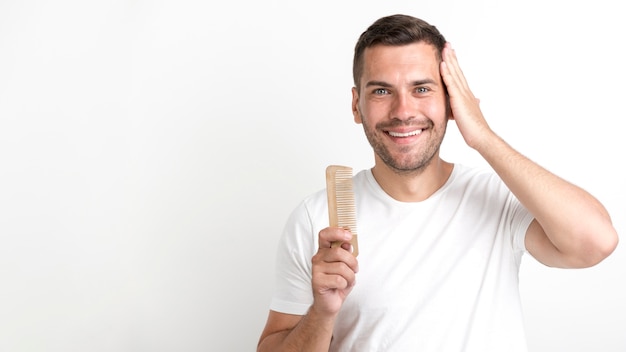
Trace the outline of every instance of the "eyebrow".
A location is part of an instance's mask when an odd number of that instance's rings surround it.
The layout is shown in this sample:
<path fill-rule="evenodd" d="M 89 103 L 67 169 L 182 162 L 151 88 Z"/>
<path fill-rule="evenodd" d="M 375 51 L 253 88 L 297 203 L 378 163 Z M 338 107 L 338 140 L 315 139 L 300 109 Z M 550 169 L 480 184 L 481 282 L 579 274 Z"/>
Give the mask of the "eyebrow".
<path fill-rule="evenodd" d="M 382 81 L 369 81 L 366 83 L 366 87 L 375 86 L 386 87 L 384 88 L 392 87 L 392 85 L 386 82 Z M 426 84 L 434 84 L 438 83 L 431 79 L 421 79 L 423 80 L 418 80 L 411 82 L 411 86 L 418 86 Z"/>

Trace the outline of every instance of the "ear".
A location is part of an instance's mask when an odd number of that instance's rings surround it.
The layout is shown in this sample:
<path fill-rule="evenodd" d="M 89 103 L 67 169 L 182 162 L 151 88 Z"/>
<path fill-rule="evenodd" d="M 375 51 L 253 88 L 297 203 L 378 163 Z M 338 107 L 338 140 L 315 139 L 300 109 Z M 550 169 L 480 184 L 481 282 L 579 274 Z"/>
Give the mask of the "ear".
<path fill-rule="evenodd" d="M 355 123 L 360 124 L 362 123 L 362 120 L 360 112 L 358 105 L 359 101 L 359 97 L 358 92 L 356 87 L 352 87 L 352 111 Z"/>

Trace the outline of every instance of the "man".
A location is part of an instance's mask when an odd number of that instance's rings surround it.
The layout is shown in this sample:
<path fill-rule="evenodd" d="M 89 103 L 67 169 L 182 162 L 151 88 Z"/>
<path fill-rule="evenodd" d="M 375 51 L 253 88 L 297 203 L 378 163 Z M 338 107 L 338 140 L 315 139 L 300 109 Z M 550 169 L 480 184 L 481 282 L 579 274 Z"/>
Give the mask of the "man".
<path fill-rule="evenodd" d="M 352 109 L 355 121 L 362 125 L 375 154 L 375 166 L 370 170 L 363 170 L 354 177 L 360 252 L 357 260 L 350 252 L 350 231 L 329 227 L 325 194 L 323 190 L 305 199 L 288 220 L 277 256 L 277 288 L 266 325 L 259 342 L 258 351 L 464 351 L 497 352 L 526 351 L 518 283 L 518 272 L 522 254 L 526 251 L 547 267 L 582 268 L 598 264 L 615 249 L 618 239 L 606 209 L 587 192 L 554 175 L 517 152 L 490 129 L 462 73 L 453 50 L 436 28 L 419 19 L 403 15 L 380 18 L 362 34 L 355 47 Z M 449 119 L 456 123 L 466 143 L 483 157 L 496 172 L 477 170 L 441 160 L 439 152 Z M 345 242 L 342 247 L 330 247 L 333 241 Z"/>

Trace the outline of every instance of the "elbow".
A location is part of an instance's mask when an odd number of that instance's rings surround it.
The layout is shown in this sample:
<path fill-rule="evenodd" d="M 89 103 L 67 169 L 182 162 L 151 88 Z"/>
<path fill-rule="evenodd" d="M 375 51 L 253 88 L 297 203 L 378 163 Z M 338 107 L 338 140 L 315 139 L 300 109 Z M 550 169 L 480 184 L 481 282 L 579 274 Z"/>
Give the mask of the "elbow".
<path fill-rule="evenodd" d="M 582 268 L 586 268 L 594 266 L 600 263 L 613 253 L 619 243 L 619 239 L 616 231 L 611 225 L 608 229 L 599 233 L 597 231 L 582 245 L 577 258 L 571 263 L 573 267 Z"/>
<path fill-rule="evenodd" d="M 611 227 L 610 231 L 605 237 L 604 241 L 598 245 L 598 254 L 599 260 L 595 263 L 597 264 L 606 258 L 614 252 L 619 242 L 619 237 L 615 229 Z"/>

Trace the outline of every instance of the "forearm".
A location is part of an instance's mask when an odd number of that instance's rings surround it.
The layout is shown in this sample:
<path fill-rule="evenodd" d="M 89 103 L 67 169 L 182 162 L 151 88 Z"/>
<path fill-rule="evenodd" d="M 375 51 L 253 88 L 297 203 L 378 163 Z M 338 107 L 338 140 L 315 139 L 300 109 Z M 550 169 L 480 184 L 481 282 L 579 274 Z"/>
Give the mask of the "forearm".
<path fill-rule="evenodd" d="M 472 93 L 458 64 L 454 51 L 448 43 L 443 53 L 441 72 L 449 93 L 449 101 L 453 117 L 466 143 L 482 155 L 513 193 L 535 218 L 537 223 L 532 223 L 526 234 L 526 244 L 532 244 L 535 257 L 537 253 L 545 264 L 566 267 L 582 267 L 594 265 L 611 253 L 617 244 L 617 235 L 606 210 L 595 198 L 585 191 L 551 173 L 514 150 L 490 129 L 479 107 L 478 101 Z"/>
<path fill-rule="evenodd" d="M 257 352 L 278 352 L 282 351 L 307 352 L 327 352 L 331 342 L 334 324 L 334 317 L 326 317 L 319 314 L 312 308 L 302 318 L 294 328 L 287 330 L 277 332 L 266 337 L 258 346 Z"/>
<path fill-rule="evenodd" d="M 482 139 L 481 144 L 475 147 L 519 200 L 534 216 L 553 245 L 564 255 L 594 263 L 605 257 L 614 247 L 616 235 L 607 211 L 598 200 L 582 189 L 558 177 L 519 153 L 491 131 L 487 137 Z"/>

